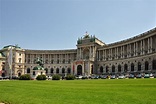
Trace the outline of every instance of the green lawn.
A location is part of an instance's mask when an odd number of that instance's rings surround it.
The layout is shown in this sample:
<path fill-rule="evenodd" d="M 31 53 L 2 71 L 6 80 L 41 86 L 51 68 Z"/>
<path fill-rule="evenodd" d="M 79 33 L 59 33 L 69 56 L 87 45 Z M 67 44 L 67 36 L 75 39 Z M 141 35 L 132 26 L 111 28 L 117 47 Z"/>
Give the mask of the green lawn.
<path fill-rule="evenodd" d="M 9 104 L 156 104 L 156 79 L 126 79 L 104 80 L 100 79 L 98 80 L 75 80 L 69 81 L 65 80 L 57 81 L 0 81 L 0 102 L 9 102 Z"/>

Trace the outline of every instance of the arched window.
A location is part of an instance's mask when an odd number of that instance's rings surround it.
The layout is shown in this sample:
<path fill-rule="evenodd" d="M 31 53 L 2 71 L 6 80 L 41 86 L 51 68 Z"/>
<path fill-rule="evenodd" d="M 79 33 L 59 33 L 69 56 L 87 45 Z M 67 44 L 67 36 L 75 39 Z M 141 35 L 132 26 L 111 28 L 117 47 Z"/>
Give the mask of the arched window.
<path fill-rule="evenodd" d="M 142 63 L 138 62 L 138 71 L 141 71 L 141 64 Z"/>
<path fill-rule="evenodd" d="M 101 65 L 100 69 L 100 73 L 103 73 L 103 67 Z"/>
<path fill-rule="evenodd" d="M 152 65 L 153 63 L 152 67 L 153 65 L 153 70 L 156 70 L 156 60 L 153 60 Z"/>
<path fill-rule="evenodd" d="M 149 70 L 149 64 L 147 60 L 145 63 L 145 70 Z"/>
<path fill-rule="evenodd" d="M 121 72 L 121 65 L 118 65 L 118 72 Z"/>
<path fill-rule="evenodd" d="M 112 72 L 115 72 L 115 66 L 113 64 L 112 68 Z"/>
<path fill-rule="evenodd" d="M 134 65 L 135 64 L 131 63 L 131 71 L 134 71 Z"/>
<path fill-rule="evenodd" d="M 62 68 L 62 73 L 65 73 L 65 68 Z"/>
<path fill-rule="evenodd" d="M 45 68 L 46 74 L 48 73 L 48 68 Z"/>
<path fill-rule="evenodd" d="M 30 73 L 30 68 L 27 68 L 27 73 Z"/>
<path fill-rule="evenodd" d="M 53 68 L 51 68 L 50 72 L 53 73 Z"/>
<path fill-rule="evenodd" d="M 124 72 L 127 72 L 128 70 L 128 65 L 126 63 L 124 66 Z"/>
<path fill-rule="evenodd" d="M 106 73 L 110 72 L 109 71 L 108 67 L 109 68 L 110 67 L 106 66 Z"/>
<path fill-rule="evenodd" d="M 57 68 L 56 71 L 57 75 L 59 72 L 59 68 Z"/>
<path fill-rule="evenodd" d="M 71 72 L 71 68 L 68 68 L 67 71 L 68 74 L 72 73 Z"/>

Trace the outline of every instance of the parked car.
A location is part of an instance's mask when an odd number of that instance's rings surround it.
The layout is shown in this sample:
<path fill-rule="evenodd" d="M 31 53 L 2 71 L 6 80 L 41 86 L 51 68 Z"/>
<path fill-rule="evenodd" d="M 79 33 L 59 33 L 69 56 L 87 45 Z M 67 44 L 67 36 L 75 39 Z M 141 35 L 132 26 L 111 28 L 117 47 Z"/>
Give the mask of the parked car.
<path fill-rule="evenodd" d="M 134 76 L 135 75 L 131 74 L 130 73 L 129 78 L 134 78 Z"/>
<path fill-rule="evenodd" d="M 119 75 L 118 79 L 119 78 L 120 79 L 124 79 L 126 77 L 123 75 Z"/>
<path fill-rule="evenodd" d="M 108 75 L 105 75 L 101 76 L 101 79 L 107 79 L 108 77 Z"/>
<path fill-rule="evenodd" d="M 151 76 L 149 74 L 145 74 L 144 77 L 145 78 L 149 78 Z"/>
<path fill-rule="evenodd" d="M 110 75 L 112 76 L 109 78 L 114 79 L 117 77 L 115 75 Z"/>
<path fill-rule="evenodd" d="M 151 73 L 149 76 L 150 76 L 150 78 L 154 77 L 154 74 Z"/>
<path fill-rule="evenodd" d="M 141 74 L 137 74 L 136 77 L 137 78 L 142 78 L 142 75 Z"/>

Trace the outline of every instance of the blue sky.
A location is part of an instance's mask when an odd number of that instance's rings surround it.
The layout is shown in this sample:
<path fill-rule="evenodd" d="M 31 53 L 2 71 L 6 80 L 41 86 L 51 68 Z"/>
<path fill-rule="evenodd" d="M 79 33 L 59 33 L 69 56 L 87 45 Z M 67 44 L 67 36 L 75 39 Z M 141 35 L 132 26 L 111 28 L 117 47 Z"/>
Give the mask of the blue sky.
<path fill-rule="evenodd" d="M 87 30 L 90 35 L 94 35 L 101 40 L 107 44 L 112 43 L 135 36 L 153 28 L 156 26 L 156 0 L 0 0 L 0 48 L 3 48 L 4 46 L 12 44 L 13 45 L 17 44 L 21 47 L 25 49 L 41 49 L 45 50 L 64 49 L 76 49 L 76 43 L 78 38 L 83 36 Z"/>

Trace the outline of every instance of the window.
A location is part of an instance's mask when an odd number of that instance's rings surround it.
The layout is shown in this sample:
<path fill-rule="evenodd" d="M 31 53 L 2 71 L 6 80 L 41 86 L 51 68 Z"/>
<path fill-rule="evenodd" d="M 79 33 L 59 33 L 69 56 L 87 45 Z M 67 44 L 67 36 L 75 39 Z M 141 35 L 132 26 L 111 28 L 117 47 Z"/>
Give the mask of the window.
<path fill-rule="evenodd" d="M 134 71 L 134 64 L 132 62 L 131 67 L 131 71 Z"/>
<path fill-rule="evenodd" d="M 69 74 L 71 73 L 71 69 L 69 67 L 67 70 L 68 75 Z"/>
<path fill-rule="evenodd" d="M 35 75 L 35 71 L 33 71 L 33 75 Z"/>
<path fill-rule="evenodd" d="M 59 68 L 57 68 L 56 71 L 57 75 L 59 72 Z"/>
<path fill-rule="evenodd" d="M 19 56 L 21 56 L 21 53 L 19 53 Z"/>
<path fill-rule="evenodd" d="M 19 58 L 19 63 L 21 63 L 21 58 Z"/>
<path fill-rule="evenodd" d="M 30 73 L 30 68 L 27 68 L 27 73 Z"/>
<path fill-rule="evenodd" d="M 65 69 L 63 67 L 62 69 L 62 73 L 65 73 Z"/>
<path fill-rule="evenodd" d="M 103 67 L 101 65 L 100 70 L 101 75 L 103 72 Z"/>
<path fill-rule="evenodd" d="M 53 69 L 52 67 L 50 72 L 53 73 Z"/>

